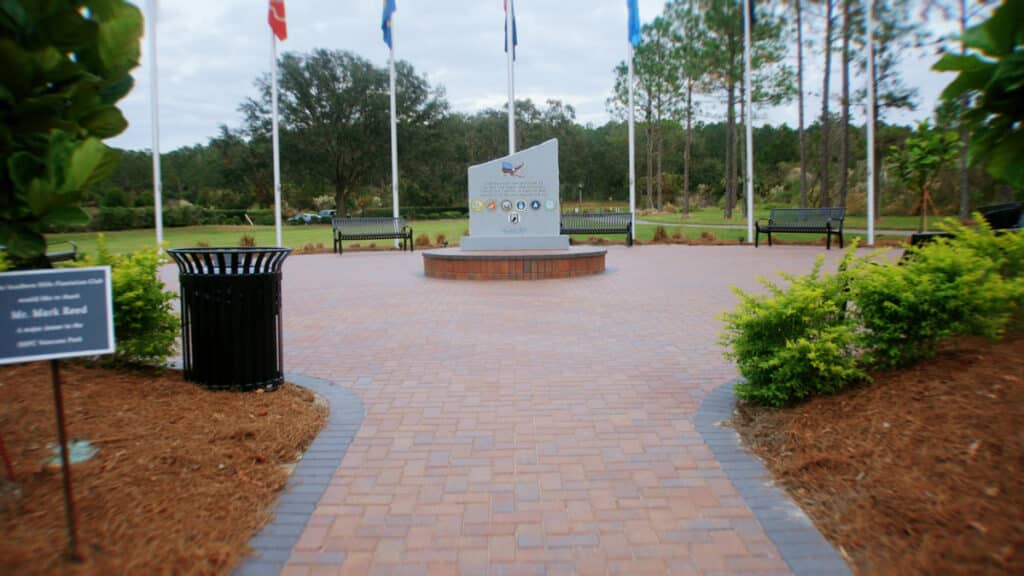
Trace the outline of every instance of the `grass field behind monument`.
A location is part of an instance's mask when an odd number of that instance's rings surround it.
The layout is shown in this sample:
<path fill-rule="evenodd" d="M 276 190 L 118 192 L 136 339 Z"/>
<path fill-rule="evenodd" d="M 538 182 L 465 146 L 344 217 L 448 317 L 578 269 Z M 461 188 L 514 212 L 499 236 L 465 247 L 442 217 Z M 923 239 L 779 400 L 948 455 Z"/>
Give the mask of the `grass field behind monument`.
<path fill-rule="evenodd" d="M 257 246 L 275 246 L 274 226 L 198 226 L 200 227 L 165 228 L 165 242 L 169 248 L 187 248 L 205 245 L 212 247 L 235 247 L 240 245 L 243 236 L 252 236 Z M 284 245 L 298 251 L 309 245 L 322 245 L 328 252 L 333 247 L 330 225 L 285 225 L 282 232 Z M 443 234 L 450 245 L 456 245 L 469 228 L 468 219 L 412 221 L 414 238 L 425 233 L 436 246 L 438 234 Z M 126 254 L 156 245 L 154 229 L 132 230 L 104 232 L 108 248 L 114 254 Z M 706 234 L 723 241 L 738 241 L 745 238 L 746 230 L 738 229 L 688 227 L 684 228 L 665 226 L 669 235 L 679 232 L 687 238 L 696 239 Z M 69 240 L 76 243 L 80 254 L 96 256 L 98 232 L 47 235 L 50 242 Z M 637 237 L 642 243 L 652 241 L 657 226 L 640 224 Z M 786 241 L 813 242 L 814 236 L 805 234 L 776 234 L 776 238 Z M 345 242 L 346 249 L 357 243 L 366 249 L 371 243 L 382 249 L 393 244 L 390 239 L 377 241 Z M 624 234 L 601 236 L 611 243 L 624 243 Z M 593 235 L 575 235 L 574 240 L 585 241 Z M 859 235 L 847 233 L 845 241 L 850 242 Z"/>

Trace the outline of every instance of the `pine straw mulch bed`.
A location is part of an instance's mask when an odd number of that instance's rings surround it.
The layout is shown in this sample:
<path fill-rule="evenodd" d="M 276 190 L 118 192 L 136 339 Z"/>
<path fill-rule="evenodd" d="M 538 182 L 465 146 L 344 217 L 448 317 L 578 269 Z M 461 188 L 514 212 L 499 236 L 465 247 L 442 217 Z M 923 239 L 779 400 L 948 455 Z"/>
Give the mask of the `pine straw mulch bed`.
<path fill-rule="evenodd" d="M 246 552 L 248 539 L 269 519 L 268 509 L 288 478 L 288 469 L 324 425 L 327 411 L 311 392 L 287 384 L 271 394 L 210 392 L 183 381 L 180 372 L 107 370 L 64 363 L 61 369 L 69 438 L 86 439 L 100 449 L 94 459 L 72 466 L 83 563 L 69 563 L 65 558 L 66 528 L 59 468 L 49 470 L 43 465 L 50 455 L 49 443 L 56 445 L 55 416 L 48 362 L 0 367 L 0 433 L 15 466 L 16 482 L 11 485 L 0 465 L 0 574 L 226 574 Z"/>
<path fill-rule="evenodd" d="M 874 374 L 873 383 L 834 397 L 820 398 L 790 409 L 769 409 L 740 404 L 733 423 L 746 444 L 765 461 L 775 479 L 786 488 L 858 574 L 1024 574 L 1024 334 L 1014 334 L 999 343 L 969 338 L 946 344 L 937 357 L 906 370 Z"/>

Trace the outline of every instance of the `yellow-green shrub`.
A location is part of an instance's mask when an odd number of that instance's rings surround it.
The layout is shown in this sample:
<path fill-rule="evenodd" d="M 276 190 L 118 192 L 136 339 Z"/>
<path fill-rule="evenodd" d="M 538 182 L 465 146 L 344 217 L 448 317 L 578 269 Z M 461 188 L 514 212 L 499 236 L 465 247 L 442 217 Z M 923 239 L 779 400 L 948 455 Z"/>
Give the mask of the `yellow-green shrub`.
<path fill-rule="evenodd" d="M 736 290 L 741 300 L 736 310 L 723 316 L 726 328 L 720 342 L 728 348 L 726 356 L 736 362 L 745 380 L 736 386 L 736 394 L 741 398 L 770 406 L 783 406 L 817 395 L 830 394 L 865 378 L 866 374 L 857 361 L 856 326 L 845 312 L 846 299 L 845 294 L 846 274 L 823 275 L 820 270 L 824 259 L 819 257 L 811 273 L 804 276 L 783 275 L 790 283 L 786 289 L 761 278 L 770 295 L 755 295 Z M 847 262 L 852 256 L 852 251 L 847 254 Z"/>
<path fill-rule="evenodd" d="M 87 261 L 86 265 L 111 265 L 111 274 L 116 344 L 115 362 L 129 364 L 158 364 L 163 362 L 173 353 L 180 326 L 177 316 L 171 309 L 175 294 L 166 291 L 157 274 L 160 258 L 155 249 L 144 250 L 125 256 L 114 256 L 108 251 L 103 235 L 99 235 L 97 243 L 98 255 L 95 260 Z"/>

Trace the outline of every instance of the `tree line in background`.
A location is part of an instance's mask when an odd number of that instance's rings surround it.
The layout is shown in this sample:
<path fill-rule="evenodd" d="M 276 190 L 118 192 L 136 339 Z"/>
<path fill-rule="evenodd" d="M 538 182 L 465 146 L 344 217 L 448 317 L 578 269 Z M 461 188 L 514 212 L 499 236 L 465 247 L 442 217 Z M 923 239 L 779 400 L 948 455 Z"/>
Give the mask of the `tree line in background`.
<path fill-rule="evenodd" d="M 789 0 L 758 3 L 753 31 L 753 112 L 768 106 L 794 104 L 799 111 L 798 127 L 764 125 L 754 129 L 754 189 L 758 202 L 802 206 L 842 206 L 853 212 L 866 211 L 865 127 L 852 123 L 851 112 L 864 108 L 867 61 L 864 3 L 851 0 Z M 752 112 L 744 109 L 742 1 L 734 0 L 672 0 L 644 30 L 644 40 L 635 53 L 640 207 L 659 209 L 672 202 L 688 212 L 693 206 L 719 206 L 729 218 L 744 191 L 743 124 Z M 290 211 L 335 208 L 343 213 L 390 206 L 388 72 L 354 53 L 320 49 L 307 54 L 286 53 L 280 60 L 280 105 L 283 196 Z M 936 110 L 934 124 L 908 128 L 884 123 L 891 111 L 916 109 L 918 93 L 900 78 L 897 63 L 912 50 L 936 50 L 965 54 L 968 48 L 958 40 L 929 38 L 921 22 L 938 14 L 957 22 L 962 32 L 989 9 L 989 1 L 929 0 L 923 4 L 906 0 L 876 0 L 874 87 L 878 96 L 872 115 L 877 122 L 876 214 L 934 212 L 965 217 L 974 205 L 1013 198 L 1015 192 L 986 173 L 983 166 L 969 166 L 963 148 L 971 135 L 960 113 L 971 105 L 970 96 L 948 100 Z M 397 64 L 400 194 L 402 206 L 465 206 L 468 167 L 506 154 L 507 124 L 504 110 L 490 109 L 471 114 L 452 112 L 441 87 L 433 86 L 407 62 Z M 239 128 L 225 127 L 206 144 L 182 148 L 162 155 L 164 196 L 169 201 L 222 209 L 251 209 L 273 204 L 269 79 L 258 78 L 259 96 L 240 105 L 244 120 Z M 562 202 L 624 200 L 628 197 L 627 129 L 624 123 L 627 68 L 622 62 L 608 106 L 615 119 L 602 126 L 580 125 L 572 106 L 553 100 L 540 105 L 528 100 L 517 102 L 517 149 L 558 138 Z M 126 151 L 115 177 L 91 190 L 86 200 L 103 207 L 152 205 L 150 155 L 144 151 Z M 924 192 L 904 178 L 900 155 L 907 137 L 923 138 L 934 132 L 947 147 L 937 155 L 941 161 Z M 820 89 L 805 86 L 810 47 L 825 71 Z M 812 97 L 820 99 L 820 110 L 809 122 L 803 111 Z M 833 65 L 840 66 L 838 90 L 830 84 Z"/>

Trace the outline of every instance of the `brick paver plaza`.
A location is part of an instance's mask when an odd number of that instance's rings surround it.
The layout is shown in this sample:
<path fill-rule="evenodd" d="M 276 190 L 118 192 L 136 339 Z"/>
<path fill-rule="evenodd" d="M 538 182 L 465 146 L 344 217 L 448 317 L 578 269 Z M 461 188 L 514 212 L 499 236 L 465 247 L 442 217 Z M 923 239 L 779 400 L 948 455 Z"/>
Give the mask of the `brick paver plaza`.
<path fill-rule="evenodd" d="M 721 313 L 736 305 L 730 285 L 754 290 L 758 274 L 776 279 L 775 271 L 807 272 L 823 248 L 779 245 L 774 248 L 646 246 L 609 248 L 607 273 L 591 277 L 533 282 L 469 282 L 425 279 L 420 253 L 354 253 L 291 257 L 284 269 L 285 360 L 288 372 L 342 383 L 363 401 L 365 418 L 287 558 L 284 574 L 781 574 L 791 570 L 696 428 L 693 418 L 703 398 L 738 374 L 717 343 Z"/>

